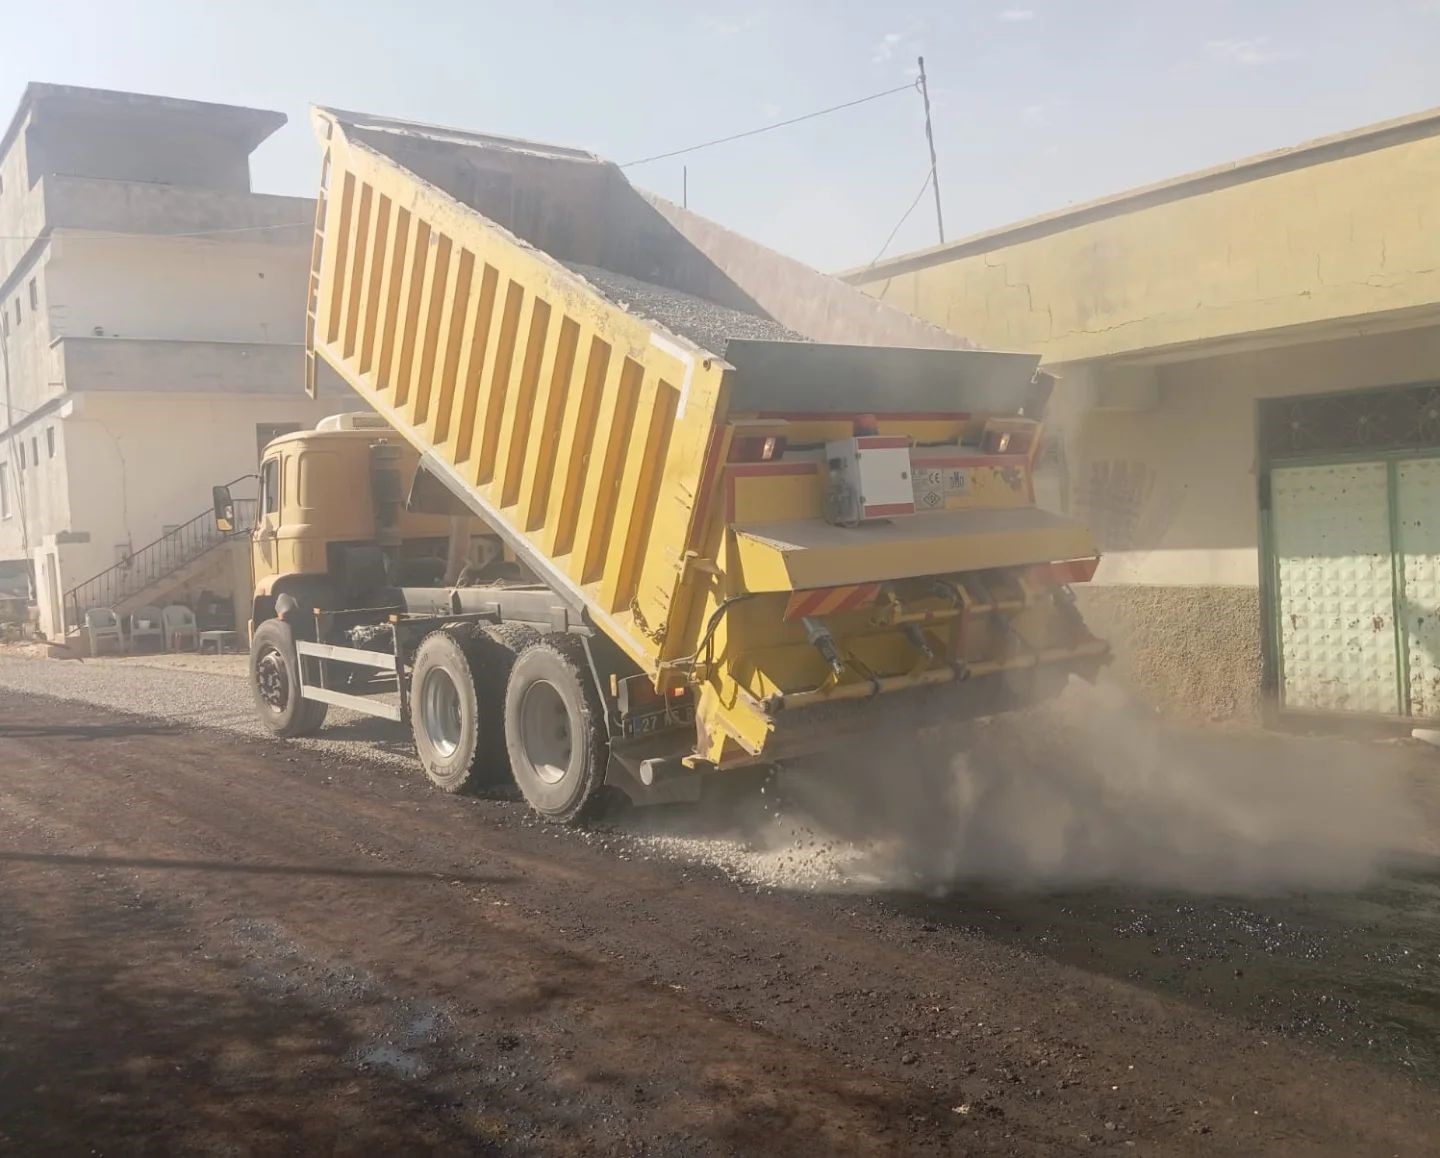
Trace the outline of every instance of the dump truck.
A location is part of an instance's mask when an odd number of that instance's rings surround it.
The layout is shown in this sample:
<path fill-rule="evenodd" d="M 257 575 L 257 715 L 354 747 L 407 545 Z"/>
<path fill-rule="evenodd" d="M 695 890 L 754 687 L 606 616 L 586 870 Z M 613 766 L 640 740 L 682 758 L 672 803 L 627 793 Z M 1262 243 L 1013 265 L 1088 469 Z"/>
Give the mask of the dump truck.
<path fill-rule="evenodd" d="M 332 705 L 409 723 L 425 774 L 451 792 L 509 775 L 540 816 L 573 823 L 614 789 L 639 802 L 692 798 L 703 784 L 803 759 L 858 734 L 943 724 L 1024 706 L 1057 691 L 1073 673 L 1092 678 L 1108 654 L 1077 613 L 1071 586 L 1092 577 L 1099 554 L 1085 527 L 1035 505 L 1034 474 L 1051 380 L 1033 355 L 982 350 L 632 186 L 618 167 L 583 151 L 320 108 L 312 114 L 324 155 L 308 301 L 307 388 L 338 376 L 364 404 L 363 412 L 277 439 L 264 454 L 251 639 L 251 681 L 260 718 L 282 737 L 315 731 Z"/>

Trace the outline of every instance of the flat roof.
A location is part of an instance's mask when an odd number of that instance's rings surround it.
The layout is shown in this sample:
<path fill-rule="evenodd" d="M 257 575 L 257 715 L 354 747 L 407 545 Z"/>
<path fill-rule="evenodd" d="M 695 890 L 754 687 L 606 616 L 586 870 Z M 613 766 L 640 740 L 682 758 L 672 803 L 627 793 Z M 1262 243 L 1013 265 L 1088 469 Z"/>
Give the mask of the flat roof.
<path fill-rule="evenodd" d="M 26 115 L 38 107 L 45 105 L 104 118 L 191 124 L 239 141 L 252 150 L 287 122 L 287 116 L 279 111 L 123 91 L 31 81 L 27 84 L 0 143 L 0 156 L 8 151 Z"/>
<path fill-rule="evenodd" d="M 1368 153 L 1440 134 L 1440 108 L 1434 108 L 1231 162 L 1051 212 L 835 275 L 853 285 L 909 272 L 1069 230 L 1090 223 L 1291 171 Z"/>

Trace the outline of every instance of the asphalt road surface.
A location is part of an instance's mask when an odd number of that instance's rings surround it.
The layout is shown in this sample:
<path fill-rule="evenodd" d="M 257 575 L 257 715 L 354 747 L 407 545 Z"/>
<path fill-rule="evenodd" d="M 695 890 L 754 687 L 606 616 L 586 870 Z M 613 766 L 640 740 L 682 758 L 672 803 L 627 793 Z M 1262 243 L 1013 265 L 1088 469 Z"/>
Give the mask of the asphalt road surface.
<path fill-rule="evenodd" d="M 1440 1123 L 1431 1031 L 1405 1008 L 1433 1007 L 1434 992 L 1392 978 L 1356 1021 L 1337 1014 L 1327 1025 L 1374 1025 L 1368 1042 L 1311 1033 L 1286 1011 L 1310 1007 L 1337 973 L 1314 974 L 1315 942 L 1344 957 L 1346 937 L 1275 938 L 1274 969 L 1181 969 L 1197 908 L 1151 904 L 1140 929 L 1133 898 L 1098 893 L 1075 899 L 834 895 L 744 888 L 718 870 L 650 854 L 630 838 L 572 834 L 537 824 L 513 801 L 445 798 L 404 767 L 53 700 L 0 690 L 0 1153 L 30 1154 L 1062 1154 L 1435 1154 Z M 1417 879 L 1405 904 L 1430 905 L 1433 884 Z M 1285 926 L 1274 913 L 1248 909 L 1236 921 Z M 1328 917 L 1315 910 L 1294 918 L 1321 928 Z"/>

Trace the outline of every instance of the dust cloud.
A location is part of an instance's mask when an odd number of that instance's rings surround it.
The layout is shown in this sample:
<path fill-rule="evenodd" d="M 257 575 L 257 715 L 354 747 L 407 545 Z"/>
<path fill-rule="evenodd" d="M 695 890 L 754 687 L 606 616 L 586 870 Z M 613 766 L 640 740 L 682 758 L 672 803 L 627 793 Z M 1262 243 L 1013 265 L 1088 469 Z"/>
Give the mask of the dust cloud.
<path fill-rule="evenodd" d="M 1352 889 L 1372 879 L 1396 853 L 1416 846 L 1420 830 L 1406 804 L 1402 751 L 1381 744 L 1180 729 L 1162 724 L 1113 685 L 1089 686 L 1077 680 L 1052 704 L 956 729 L 874 737 L 814 768 L 789 771 L 716 829 L 647 837 L 660 852 L 708 861 L 746 882 L 783 888 L 912 889 L 940 892 L 968 883 L 1047 890 L 1104 884 L 1128 884 L 1205 893 L 1259 894 L 1304 889 Z"/>

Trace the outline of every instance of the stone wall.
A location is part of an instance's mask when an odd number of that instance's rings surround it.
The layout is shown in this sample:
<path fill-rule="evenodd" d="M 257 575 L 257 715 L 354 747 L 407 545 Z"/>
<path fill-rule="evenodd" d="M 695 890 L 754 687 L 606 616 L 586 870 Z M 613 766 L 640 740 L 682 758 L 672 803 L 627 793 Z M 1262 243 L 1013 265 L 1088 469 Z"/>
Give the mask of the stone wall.
<path fill-rule="evenodd" d="M 1174 717 L 1201 722 L 1229 721 L 1256 722 L 1261 718 L 1262 673 L 1260 596 L 1256 588 L 1117 585 L 1096 586 L 1082 585 L 1076 588 L 1077 603 L 1093 633 L 1111 643 L 1115 657 L 1108 674 L 1144 701 Z"/>

